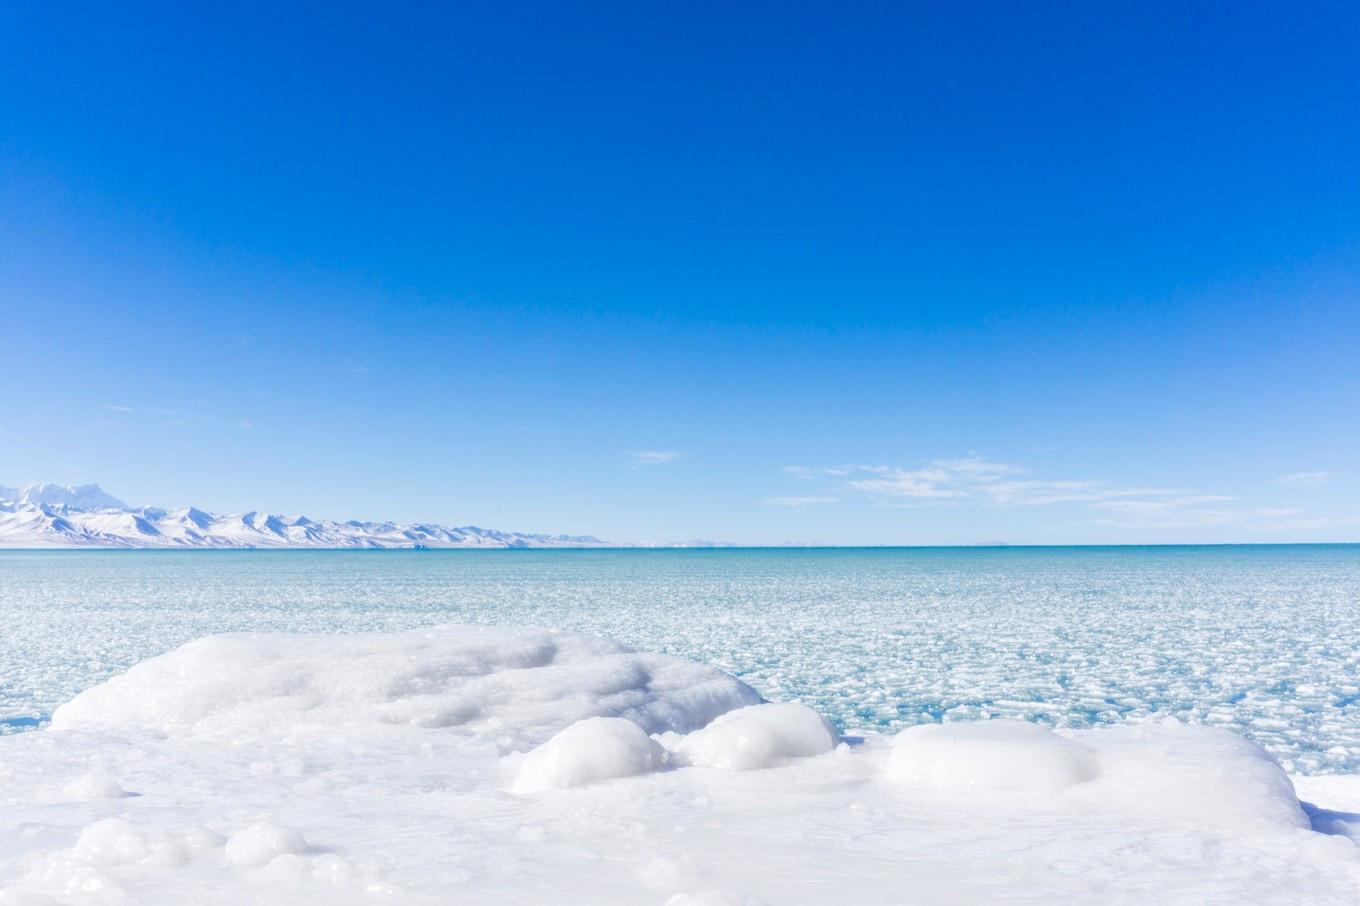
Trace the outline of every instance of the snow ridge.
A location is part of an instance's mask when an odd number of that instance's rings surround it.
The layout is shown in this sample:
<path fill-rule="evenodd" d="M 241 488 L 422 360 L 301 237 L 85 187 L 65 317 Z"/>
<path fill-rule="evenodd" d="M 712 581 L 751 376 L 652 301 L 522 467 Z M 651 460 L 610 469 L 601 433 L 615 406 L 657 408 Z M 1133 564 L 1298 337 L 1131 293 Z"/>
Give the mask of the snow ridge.
<path fill-rule="evenodd" d="M 0 547 L 219 548 L 530 548 L 597 547 L 611 546 L 590 535 L 557 535 L 508 532 L 474 526 L 451 527 L 428 523 L 313 520 L 301 515 L 289 516 L 256 512 L 220 515 L 192 507 L 169 510 L 153 506 L 132 507 L 93 484 L 69 487 L 37 483 L 21 489 L 0 486 Z"/>

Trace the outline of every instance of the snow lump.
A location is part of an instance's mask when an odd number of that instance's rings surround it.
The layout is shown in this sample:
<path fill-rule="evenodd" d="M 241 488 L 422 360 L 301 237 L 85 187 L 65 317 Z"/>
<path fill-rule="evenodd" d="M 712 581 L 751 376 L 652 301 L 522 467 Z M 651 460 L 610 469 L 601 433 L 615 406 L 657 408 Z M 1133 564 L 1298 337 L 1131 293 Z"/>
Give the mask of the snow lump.
<path fill-rule="evenodd" d="M 1011 720 L 916 725 L 901 732 L 894 741 L 887 771 L 890 778 L 906 784 L 931 787 L 942 790 L 966 790 L 979 789 L 1001 791 L 1054 792 L 1097 777 L 1101 769 L 1095 754 L 1087 747 L 1034 724 Z"/>
<path fill-rule="evenodd" d="M 551 788 L 577 787 L 603 780 L 632 776 L 656 770 L 665 763 L 665 751 L 637 725 L 623 718 L 595 717 L 578 721 L 524 757 L 514 785 L 514 792 L 524 793 Z"/>
<path fill-rule="evenodd" d="M 737 709 L 722 715 L 706 727 L 681 739 L 674 750 L 682 761 L 691 765 L 734 770 L 751 770 L 779 765 L 791 759 L 822 754 L 832 751 L 839 742 L 838 733 L 824 717 L 809 707 L 796 703 L 767 703 Z"/>

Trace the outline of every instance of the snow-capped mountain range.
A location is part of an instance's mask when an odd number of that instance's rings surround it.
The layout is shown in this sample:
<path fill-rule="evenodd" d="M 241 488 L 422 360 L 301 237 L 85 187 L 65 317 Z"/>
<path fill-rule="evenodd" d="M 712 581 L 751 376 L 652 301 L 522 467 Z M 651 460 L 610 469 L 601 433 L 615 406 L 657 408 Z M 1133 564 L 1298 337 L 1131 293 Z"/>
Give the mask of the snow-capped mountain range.
<path fill-rule="evenodd" d="M 255 512 L 221 515 L 190 507 L 171 510 L 150 506 L 132 507 L 103 491 L 98 485 L 66 486 L 38 484 L 19 489 L 0 486 L 0 547 L 231 548 L 547 548 L 611 546 L 595 537 L 506 532 L 472 526 L 450 527 L 432 524 L 402 524 L 390 522 L 313 520 L 303 516 L 286 516 Z"/>

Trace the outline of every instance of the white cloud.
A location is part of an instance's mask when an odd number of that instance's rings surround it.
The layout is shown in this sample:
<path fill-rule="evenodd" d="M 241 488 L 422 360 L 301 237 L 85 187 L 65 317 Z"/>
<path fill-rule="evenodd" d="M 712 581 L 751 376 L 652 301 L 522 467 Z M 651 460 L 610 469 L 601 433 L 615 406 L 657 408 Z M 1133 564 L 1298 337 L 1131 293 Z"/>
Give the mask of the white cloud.
<path fill-rule="evenodd" d="M 1074 502 L 1093 502 L 1115 498 L 1169 495 L 1183 493 L 1173 489 L 1145 488 L 1117 488 L 1097 481 L 1065 480 L 1027 480 L 996 481 L 985 485 L 978 490 L 989 497 L 992 503 L 1001 506 L 1038 506 Z"/>
<path fill-rule="evenodd" d="M 100 408 L 109 411 L 126 414 L 152 415 L 165 420 L 168 425 L 182 426 L 192 421 L 250 430 L 256 426 L 249 419 L 224 417 L 180 409 L 170 409 L 153 407 L 137 408 L 119 404 L 103 403 Z"/>
<path fill-rule="evenodd" d="M 864 465 L 829 468 L 786 467 L 784 471 L 803 477 L 846 477 L 845 487 L 890 503 L 892 499 L 945 502 L 963 500 L 975 500 L 999 507 L 1048 505 L 1077 502 L 1090 503 L 1118 498 L 1175 496 L 1191 493 L 1180 489 L 1137 487 L 1119 487 L 1103 481 L 1041 479 L 1025 477 L 1027 470 L 1021 466 L 972 457 L 934 460 L 916 468 L 881 465 Z"/>
<path fill-rule="evenodd" d="M 1279 484 L 1290 487 L 1307 488 L 1316 488 L 1327 484 L 1331 477 L 1330 473 L 1323 471 L 1294 472 L 1278 479 Z"/>
<path fill-rule="evenodd" d="M 677 451 L 663 450 L 645 450 L 643 451 L 631 451 L 626 453 L 630 460 L 630 464 L 635 467 L 649 465 L 655 465 L 671 463 L 681 458 L 683 454 Z"/>
<path fill-rule="evenodd" d="M 1222 506 L 1237 498 L 1213 495 L 1187 495 L 1179 498 L 1150 501 L 1115 501 L 1093 504 L 1091 508 L 1110 514 L 1096 520 L 1097 524 L 1135 528 L 1201 528 L 1233 525 L 1261 529 L 1289 529 L 1316 528 L 1325 525 L 1327 520 L 1303 519 L 1301 511 L 1293 508 L 1259 508 Z"/>
<path fill-rule="evenodd" d="M 811 479 L 830 477 L 840 477 L 850 475 L 855 466 L 825 467 L 784 466 L 783 471 L 800 478 Z"/>
<path fill-rule="evenodd" d="M 877 496 L 928 499 L 971 497 L 981 488 L 1023 471 L 1017 467 L 1006 464 L 992 462 L 976 457 L 960 459 L 936 460 L 916 469 L 885 466 L 855 466 L 858 471 L 873 476 L 849 480 L 847 485 L 856 490 Z"/>
<path fill-rule="evenodd" d="M 909 508 L 971 504 L 1002 508 L 1081 504 L 1093 512 L 1096 524 L 1149 528 L 1236 526 L 1259 529 L 1297 529 L 1317 527 L 1318 520 L 1307 518 L 1297 509 L 1256 508 L 1239 504 L 1236 497 L 1168 487 L 1123 486 L 1102 480 L 1051 479 L 1030 477 L 1022 466 L 973 457 L 938 459 L 913 468 L 885 465 L 861 465 L 826 468 L 790 466 L 783 471 L 805 479 L 819 479 L 827 483 L 825 494 L 804 497 L 770 498 L 767 503 L 797 507 L 845 491 L 867 495 L 875 507 Z M 1300 473 L 1282 479 L 1282 483 L 1303 487 L 1318 486 L 1328 478 L 1327 473 Z"/>
<path fill-rule="evenodd" d="M 820 496 L 780 496 L 765 498 L 764 504 L 799 509 L 803 509 L 810 505 L 831 504 L 838 503 L 840 498 L 833 495 L 824 495 Z"/>

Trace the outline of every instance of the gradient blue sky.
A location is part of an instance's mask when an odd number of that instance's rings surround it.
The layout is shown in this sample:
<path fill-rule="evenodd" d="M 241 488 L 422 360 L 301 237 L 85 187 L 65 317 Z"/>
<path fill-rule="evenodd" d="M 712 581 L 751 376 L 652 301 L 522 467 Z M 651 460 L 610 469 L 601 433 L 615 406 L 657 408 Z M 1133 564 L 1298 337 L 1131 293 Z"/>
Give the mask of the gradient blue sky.
<path fill-rule="evenodd" d="M 1177 4 L 955 4 L 279 5 L 4 4 L 0 25 L 0 484 L 95 481 L 134 502 L 432 521 L 652 540 L 710 538 L 770 544 L 1360 540 L 1360 5 Z"/>

